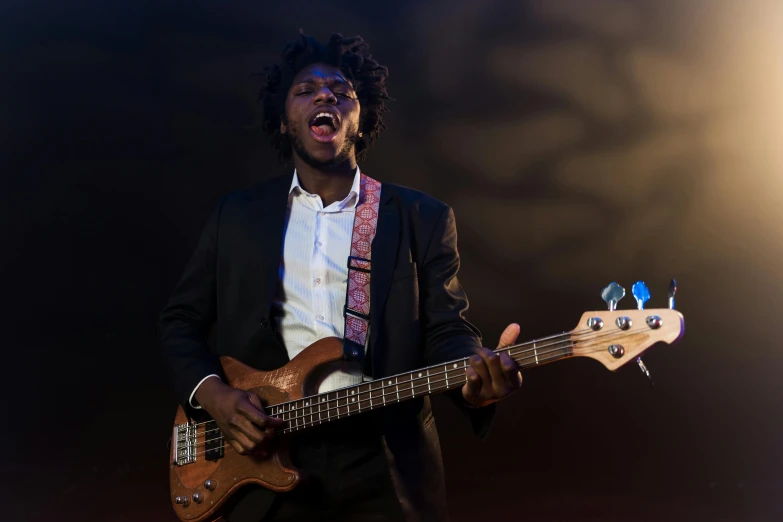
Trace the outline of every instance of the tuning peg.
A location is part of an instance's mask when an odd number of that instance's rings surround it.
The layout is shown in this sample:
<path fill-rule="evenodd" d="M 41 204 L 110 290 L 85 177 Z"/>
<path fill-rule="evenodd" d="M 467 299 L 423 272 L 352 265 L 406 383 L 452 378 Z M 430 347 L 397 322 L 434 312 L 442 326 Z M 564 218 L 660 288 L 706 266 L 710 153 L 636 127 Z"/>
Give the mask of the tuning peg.
<path fill-rule="evenodd" d="M 672 279 L 670 283 L 668 292 L 669 302 L 669 308 L 674 310 L 675 304 L 675 295 L 677 291 L 677 284 L 675 279 Z"/>
<path fill-rule="evenodd" d="M 650 293 L 648 288 L 643 281 L 637 281 L 632 287 L 632 293 L 637 303 L 638 310 L 643 310 L 646 302 L 650 299 Z"/>
<path fill-rule="evenodd" d="M 601 297 L 607 304 L 609 310 L 614 311 L 618 303 L 625 295 L 625 289 L 615 282 L 612 282 L 602 290 Z"/>
<path fill-rule="evenodd" d="M 654 388 L 655 386 L 654 382 L 649 371 L 646 367 L 640 356 L 636 360 L 639 367 L 643 374 L 647 377 L 649 381 L 651 386 Z"/>

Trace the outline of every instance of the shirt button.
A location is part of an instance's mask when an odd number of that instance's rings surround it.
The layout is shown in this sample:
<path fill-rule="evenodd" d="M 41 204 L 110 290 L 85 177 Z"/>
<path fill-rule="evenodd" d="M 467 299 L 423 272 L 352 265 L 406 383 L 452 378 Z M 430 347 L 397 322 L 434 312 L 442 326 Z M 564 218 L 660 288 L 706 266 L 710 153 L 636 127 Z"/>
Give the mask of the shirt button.
<path fill-rule="evenodd" d="M 322 321 L 324 320 L 324 316 L 322 315 L 317 315 L 316 318 L 317 320 Z"/>
<path fill-rule="evenodd" d="M 317 285 L 321 283 L 321 279 L 320 278 L 316 278 L 315 281 L 315 282 Z"/>
<path fill-rule="evenodd" d="M 322 242 L 318 241 L 316 244 L 317 247 L 322 247 Z"/>

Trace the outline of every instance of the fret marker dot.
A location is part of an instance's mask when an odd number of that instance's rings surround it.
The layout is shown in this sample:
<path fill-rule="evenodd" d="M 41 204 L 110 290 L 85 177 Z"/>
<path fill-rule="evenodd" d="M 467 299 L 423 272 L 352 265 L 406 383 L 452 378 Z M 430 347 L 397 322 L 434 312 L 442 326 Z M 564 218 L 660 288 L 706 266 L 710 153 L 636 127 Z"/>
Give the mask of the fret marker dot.
<path fill-rule="evenodd" d="M 453 365 L 453 368 L 457 368 L 457 364 L 455 362 Z"/>
<path fill-rule="evenodd" d="M 322 402 L 325 402 L 327 400 L 324 398 L 322 398 Z"/>
<path fill-rule="evenodd" d="M 422 377 L 422 373 L 420 371 L 418 374 L 418 377 Z"/>
<path fill-rule="evenodd" d="M 355 393 L 354 389 L 353 391 L 352 389 L 351 394 L 354 395 Z"/>
<path fill-rule="evenodd" d="M 355 398 L 352 398 L 352 402 L 355 402 Z"/>
<path fill-rule="evenodd" d="M 390 385 L 393 383 L 390 381 L 388 381 L 388 384 Z"/>
<path fill-rule="evenodd" d="M 306 401 L 305 406 L 308 406 L 309 404 L 309 402 L 307 402 Z"/>

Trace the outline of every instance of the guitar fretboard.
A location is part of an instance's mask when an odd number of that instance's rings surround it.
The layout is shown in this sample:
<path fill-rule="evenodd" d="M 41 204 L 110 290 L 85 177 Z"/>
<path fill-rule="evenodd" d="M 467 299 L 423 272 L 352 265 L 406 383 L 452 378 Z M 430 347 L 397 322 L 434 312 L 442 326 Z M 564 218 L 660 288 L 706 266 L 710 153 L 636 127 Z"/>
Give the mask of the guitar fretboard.
<path fill-rule="evenodd" d="M 411 372 L 383 378 L 289 402 L 269 406 L 265 409 L 269 415 L 282 419 L 285 423 L 278 433 L 288 433 L 318 425 L 411 399 L 445 391 L 463 386 L 467 380 L 465 369 L 469 364 L 468 359 L 464 358 L 443 364 L 432 366 Z M 561 359 L 572 355 L 572 342 L 567 333 L 553 338 L 544 339 L 498 350 L 508 352 L 519 368 L 531 367 Z"/>

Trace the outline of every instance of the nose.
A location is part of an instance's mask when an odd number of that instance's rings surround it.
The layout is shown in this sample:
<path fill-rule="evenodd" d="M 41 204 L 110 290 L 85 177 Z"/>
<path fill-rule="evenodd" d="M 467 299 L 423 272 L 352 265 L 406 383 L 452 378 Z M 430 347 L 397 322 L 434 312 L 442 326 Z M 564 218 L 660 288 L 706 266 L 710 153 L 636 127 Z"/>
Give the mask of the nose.
<path fill-rule="evenodd" d="M 315 104 L 321 104 L 325 103 L 330 104 L 335 104 L 337 101 L 337 99 L 333 92 L 327 87 L 323 86 L 317 91 L 315 96 L 313 100 Z"/>

